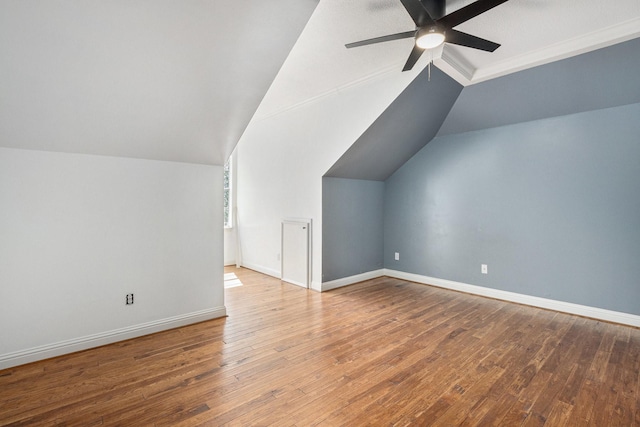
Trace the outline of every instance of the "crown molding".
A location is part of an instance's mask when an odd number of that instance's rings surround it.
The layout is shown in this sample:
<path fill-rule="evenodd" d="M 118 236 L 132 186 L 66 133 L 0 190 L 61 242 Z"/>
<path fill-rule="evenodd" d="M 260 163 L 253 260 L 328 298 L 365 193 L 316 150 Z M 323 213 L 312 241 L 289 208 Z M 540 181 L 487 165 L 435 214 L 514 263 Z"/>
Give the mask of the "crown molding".
<path fill-rule="evenodd" d="M 471 81 L 476 70 L 463 56 L 450 49 L 445 45 L 439 58 L 434 58 L 434 65 L 451 77 L 459 83 L 464 86 L 471 84 Z"/>
<path fill-rule="evenodd" d="M 517 56 L 488 67 L 475 68 L 465 60 L 464 56 L 452 50 L 444 49 L 442 56 L 434 64 L 464 86 L 471 85 L 537 66 L 553 62 L 595 50 L 640 37 L 640 16 L 627 21 L 577 37 Z"/>
<path fill-rule="evenodd" d="M 295 110 L 320 101 L 328 97 L 353 88 L 368 84 L 373 81 L 380 79 L 398 72 L 398 63 L 394 63 L 386 65 L 382 67 L 353 80 L 336 87 L 323 91 L 318 94 L 286 106 L 280 108 L 265 112 L 259 106 L 254 116 L 256 120 L 261 121 Z M 417 71 L 414 77 L 418 75 Z"/>

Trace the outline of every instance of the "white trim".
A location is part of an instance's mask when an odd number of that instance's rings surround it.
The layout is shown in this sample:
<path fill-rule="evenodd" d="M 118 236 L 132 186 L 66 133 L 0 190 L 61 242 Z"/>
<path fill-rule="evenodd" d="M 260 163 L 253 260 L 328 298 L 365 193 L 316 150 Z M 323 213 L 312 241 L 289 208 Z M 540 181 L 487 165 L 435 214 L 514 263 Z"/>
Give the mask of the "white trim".
<path fill-rule="evenodd" d="M 109 331 L 68 340 L 4 354 L 0 354 L 0 370 L 20 365 L 88 349 L 159 332 L 204 321 L 226 316 L 226 308 L 222 306 L 149 322 Z"/>
<path fill-rule="evenodd" d="M 278 270 L 262 266 L 257 264 L 249 263 L 243 261 L 240 266 L 269 276 L 274 277 L 281 280 L 281 272 Z"/>
<path fill-rule="evenodd" d="M 298 102 L 278 109 L 274 111 L 263 113 L 260 111 L 257 112 L 255 118 L 260 121 L 274 117 L 319 101 L 325 98 L 347 90 L 353 88 L 360 86 L 392 74 L 397 73 L 399 65 L 404 64 L 404 58 L 402 63 L 396 62 L 381 67 L 363 76 L 334 88 L 327 90 Z M 416 77 L 424 67 L 418 63 L 410 72 L 414 72 Z"/>
<path fill-rule="evenodd" d="M 224 229 L 230 229 L 233 227 L 234 219 L 233 215 L 234 213 L 234 185 L 235 187 L 234 178 L 235 168 L 234 161 L 234 157 L 233 152 L 223 166 L 223 175 L 224 173 L 224 169 L 228 167 L 229 176 L 228 181 L 229 185 L 228 188 L 224 188 L 224 181 L 223 184 L 223 196 L 224 192 L 228 192 L 228 204 L 226 210 L 228 217 L 229 221 L 224 223 Z"/>
<path fill-rule="evenodd" d="M 306 288 L 310 288 L 312 277 L 312 218 L 294 218 L 284 218 L 281 223 L 281 234 L 280 279 L 283 281 L 297 285 Z M 307 253 L 306 266 L 306 283 L 299 282 L 294 280 L 285 279 L 283 276 L 285 255 L 284 246 L 284 228 L 286 224 L 302 225 L 306 230 Z"/>
<path fill-rule="evenodd" d="M 312 281 L 311 286 L 310 284 L 310 289 L 314 291 L 321 292 L 322 292 L 322 283 L 317 281 Z"/>
<path fill-rule="evenodd" d="M 473 76 L 472 82 L 477 83 L 525 69 L 534 67 L 574 56 L 633 39 L 640 35 L 640 18 L 634 18 L 625 22 L 552 45 L 547 48 L 516 57 L 511 60 L 489 67 L 476 70 Z"/>
<path fill-rule="evenodd" d="M 391 277 L 463 292 L 531 306 L 541 308 L 617 323 L 636 327 L 640 327 L 640 316 L 631 314 L 571 303 L 532 296 L 453 281 L 425 276 L 388 269 L 384 269 L 384 275 Z"/>
<path fill-rule="evenodd" d="M 445 48 L 441 57 L 433 60 L 435 65 L 459 83 L 466 86 L 496 78 L 519 71 L 531 68 L 602 48 L 633 39 L 640 36 L 640 17 L 636 17 L 627 21 L 564 41 L 544 48 L 514 57 L 505 61 L 494 64 L 488 67 L 475 68 L 465 60 L 461 54 Z"/>
<path fill-rule="evenodd" d="M 303 288 L 308 289 L 309 287 L 307 284 L 296 281 L 295 280 L 281 279 L 282 282 L 298 286 Z"/>
<path fill-rule="evenodd" d="M 449 49 L 445 46 L 440 57 L 434 59 L 434 65 L 444 72 L 459 83 L 464 86 L 470 85 L 472 82 L 473 75 L 476 70 L 465 58 Z"/>
<path fill-rule="evenodd" d="M 322 292 L 337 288 L 346 286 L 367 280 L 373 279 L 384 276 L 384 269 L 376 270 L 355 275 L 326 282 L 323 282 L 320 286 L 320 291 Z"/>

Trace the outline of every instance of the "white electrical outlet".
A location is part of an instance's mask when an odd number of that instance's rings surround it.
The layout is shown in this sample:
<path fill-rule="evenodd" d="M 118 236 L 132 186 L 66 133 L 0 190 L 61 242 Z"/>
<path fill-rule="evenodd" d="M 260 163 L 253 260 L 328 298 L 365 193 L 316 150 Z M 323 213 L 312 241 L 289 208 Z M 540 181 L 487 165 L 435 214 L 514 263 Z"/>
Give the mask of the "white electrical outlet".
<path fill-rule="evenodd" d="M 484 274 L 488 274 L 488 268 L 487 264 L 482 264 L 481 267 L 481 273 Z"/>
<path fill-rule="evenodd" d="M 397 262 L 399 259 L 399 252 L 395 252 L 394 258 Z"/>

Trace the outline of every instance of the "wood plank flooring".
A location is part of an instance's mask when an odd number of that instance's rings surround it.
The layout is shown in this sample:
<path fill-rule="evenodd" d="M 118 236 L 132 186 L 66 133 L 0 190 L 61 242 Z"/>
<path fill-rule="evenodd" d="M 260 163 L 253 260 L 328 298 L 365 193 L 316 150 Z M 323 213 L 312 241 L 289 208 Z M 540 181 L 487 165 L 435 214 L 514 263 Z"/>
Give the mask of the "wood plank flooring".
<path fill-rule="evenodd" d="M 457 426 L 589 426 L 640 426 L 640 329 L 632 328 L 459 293 L 389 278 L 380 278 L 321 294 L 306 290 L 246 269 L 225 269 L 238 275 L 244 285 L 226 290 L 227 317 L 11 369 L 0 371 L 0 425 L 135 426 L 367 426 Z"/>

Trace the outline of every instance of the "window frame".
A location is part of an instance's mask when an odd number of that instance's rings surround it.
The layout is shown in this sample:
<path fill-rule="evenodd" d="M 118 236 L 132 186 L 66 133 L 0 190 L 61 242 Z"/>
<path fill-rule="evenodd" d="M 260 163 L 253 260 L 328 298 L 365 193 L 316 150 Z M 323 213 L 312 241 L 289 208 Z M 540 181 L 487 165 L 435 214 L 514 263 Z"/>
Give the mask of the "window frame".
<path fill-rule="evenodd" d="M 223 167 L 223 224 L 225 229 L 229 229 L 233 228 L 233 160 L 233 155 L 231 155 Z"/>

